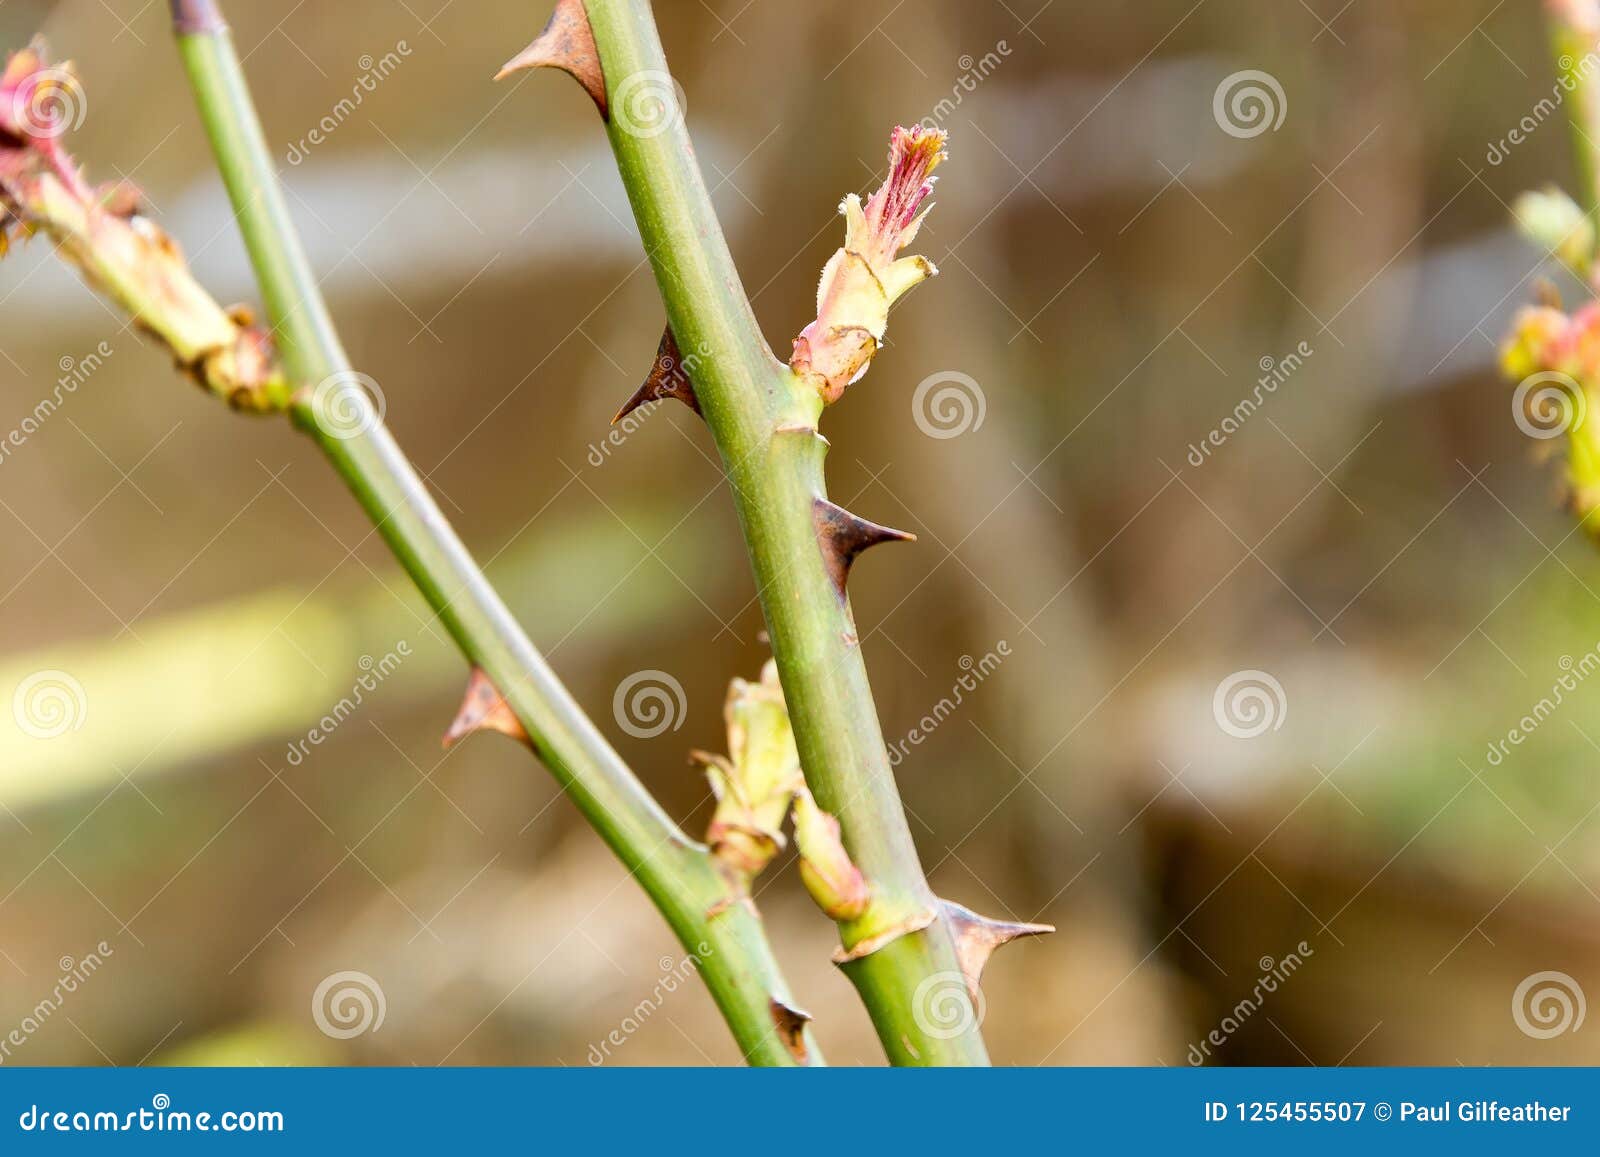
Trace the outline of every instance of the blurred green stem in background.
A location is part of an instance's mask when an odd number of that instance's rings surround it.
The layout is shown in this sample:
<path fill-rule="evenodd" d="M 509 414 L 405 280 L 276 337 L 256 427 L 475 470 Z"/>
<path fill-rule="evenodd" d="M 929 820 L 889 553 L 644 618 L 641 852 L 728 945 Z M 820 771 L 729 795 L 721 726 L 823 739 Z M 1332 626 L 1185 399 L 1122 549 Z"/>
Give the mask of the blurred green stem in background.
<path fill-rule="evenodd" d="M 1593 0 L 1553 0 L 1550 6 L 1553 49 L 1560 84 L 1566 93 L 1565 105 L 1574 147 L 1574 161 L 1579 177 L 1578 201 L 1591 220 L 1600 226 L 1600 50 L 1600 6 Z"/>
<path fill-rule="evenodd" d="M 535 749 L 582 812 L 649 894 L 691 954 L 749 1062 L 762 1064 L 821 1063 L 808 1031 L 789 1011 L 791 1001 L 754 908 L 735 901 L 704 846 L 689 840 L 646 791 L 562 686 L 477 567 L 387 430 L 338 338 L 286 208 L 235 50 L 216 5 L 208 0 L 173 0 L 172 7 L 181 52 L 275 330 L 288 376 L 298 386 L 291 413 L 328 456 L 470 662 L 485 671 L 530 735 Z"/>
<path fill-rule="evenodd" d="M 989 1061 L 949 920 L 925 878 L 895 783 L 842 578 L 849 554 L 828 541 L 819 512 L 838 509 L 827 506 L 822 465 L 828 442 L 816 431 L 823 401 L 772 354 L 761 334 L 700 173 L 648 0 L 588 0 L 584 6 L 604 80 L 595 102 L 605 110 L 608 135 L 680 350 L 704 351 L 691 372 L 696 397 L 724 461 L 747 545 L 808 785 L 822 807 L 839 818 L 848 852 L 871 886 L 871 901 L 861 916 L 839 921 L 843 965 L 866 1005 L 891 1062 L 906 1065 L 983 1065 Z M 551 27 L 571 29 L 577 17 L 567 0 Z M 552 63 L 530 49 L 517 63 Z"/>
<path fill-rule="evenodd" d="M 405 575 L 378 569 L 374 581 L 326 585 L 311 595 L 298 587 L 251 591 L 223 601 L 138 620 L 141 647 L 131 650 L 121 638 L 69 641 L 11 655 L 0 661 L 0 686 L 18 686 L 41 671 L 70 672 L 95 704 L 73 730 L 43 744 L 21 729 L 0 729 L 0 810 L 24 816 L 121 785 L 120 767 L 141 785 L 258 745 L 291 739 L 282 757 L 291 764 L 312 720 L 326 736 L 329 711 L 336 720 L 362 682 L 401 644 L 409 646 L 402 677 L 383 685 L 383 697 L 404 710 L 434 700 L 459 680 L 459 654 L 452 640 L 433 629 L 425 608 L 401 596 Z M 677 584 L 643 583 L 629 599 L 613 599 L 591 615 L 594 573 L 619 573 L 632 563 L 638 540 L 606 512 L 591 516 L 544 521 L 488 567 L 490 578 L 531 629 L 557 631 L 587 615 L 586 640 L 609 650 L 687 611 L 691 596 Z M 703 593 L 722 581 L 709 553 L 697 552 L 674 562 L 679 576 Z M 633 527 L 657 540 L 678 520 L 662 506 L 630 510 Z M 538 560 L 558 553 L 568 565 L 529 582 Z M 300 756 L 336 762 L 348 755 L 319 747 Z"/>

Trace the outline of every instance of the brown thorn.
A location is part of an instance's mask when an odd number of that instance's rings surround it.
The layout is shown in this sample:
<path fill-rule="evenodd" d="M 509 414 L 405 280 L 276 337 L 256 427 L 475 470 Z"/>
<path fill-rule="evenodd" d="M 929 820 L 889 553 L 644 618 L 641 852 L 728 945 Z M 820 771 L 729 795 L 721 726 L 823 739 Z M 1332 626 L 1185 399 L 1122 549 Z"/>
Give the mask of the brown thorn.
<path fill-rule="evenodd" d="M 769 998 L 769 1010 L 778 1033 L 785 1046 L 796 1061 L 803 1065 L 809 1062 L 809 1051 L 805 1037 L 806 1026 L 813 1019 L 810 1013 L 789 1006 L 776 998 Z"/>
<path fill-rule="evenodd" d="M 997 921 L 980 916 L 961 905 L 941 899 L 940 904 L 956 943 L 958 959 L 969 988 L 975 999 L 983 970 L 989 958 L 996 949 L 1018 938 L 1052 933 L 1056 929 L 1051 925 Z"/>
<path fill-rule="evenodd" d="M 582 0 L 558 0 L 555 10 L 544 30 L 530 45 L 506 64 L 496 75 L 496 81 L 522 69 L 552 67 L 566 72 L 579 82 L 594 102 L 604 120 L 609 120 L 607 96 L 603 70 L 590 23 Z"/>
<path fill-rule="evenodd" d="M 611 421 L 613 425 L 644 404 L 671 398 L 684 402 L 697 414 L 702 413 L 687 372 L 683 367 L 683 359 L 672 331 L 669 325 L 663 332 L 651 369 L 646 380 Z"/>
<path fill-rule="evenodd" d="M 443 738 L 443 747 L 447 749 L 474 732 L 488 730 L 500 732 L 532 748 L 532 743 L 527 732 L 491 679 L 480 667 L 474 666 L 458 713 Z"/>
<path fill-rule="evenodd" d="M 891 541 L 917 541 L 914 534 L 878 525 L 862 518 L 822 498 L 813 500 L 813 517 L 827 570 L 839 595 L 844 597 L 849 570 L 856 556 L 873 545 Z"/>

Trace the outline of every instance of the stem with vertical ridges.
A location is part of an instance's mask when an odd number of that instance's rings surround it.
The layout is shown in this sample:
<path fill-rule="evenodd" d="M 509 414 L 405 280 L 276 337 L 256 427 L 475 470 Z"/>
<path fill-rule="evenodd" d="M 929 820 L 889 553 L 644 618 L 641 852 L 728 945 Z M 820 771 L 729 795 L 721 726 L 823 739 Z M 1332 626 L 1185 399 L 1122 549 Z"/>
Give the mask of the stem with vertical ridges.
<path fill-rule="evenodd" d="M 587 15 L 604 75 L 608 135 L 679 346 L 702 353 L 693 376 L 694 391 L 724 462 L 734 494 L 808 784 L 820 805 L 839 819 L 846 847 L 871 887 L 871 901 L 862 917 L 841 921 L 842 963 L 866 1005 L 893 1064 L 982 1065 L 989 1060 L 960 968 L 953 932 L 923 873 L 888 758 L 848 600 L 838 589 L 821 543 L 814 505 L 826 497 L 822 465 L 827 443 L 816 430 L 822 399 L 773 357 L 760 332 L 724 239 L 672 92 L 671 83 L 649 0 L 586 0 Z M 641 131 L 628 102 L 642 98 L 671 102 L 666 120 Z M 940 1002 L 936 1023 L 928 1006 Z"/>

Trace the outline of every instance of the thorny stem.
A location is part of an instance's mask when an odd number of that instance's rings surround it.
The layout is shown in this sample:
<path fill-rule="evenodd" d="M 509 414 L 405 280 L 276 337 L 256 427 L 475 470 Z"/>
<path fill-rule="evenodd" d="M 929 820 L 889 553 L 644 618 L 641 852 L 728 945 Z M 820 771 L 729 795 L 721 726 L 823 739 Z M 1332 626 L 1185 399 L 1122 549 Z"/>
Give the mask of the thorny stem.
<path fill-rule="evenodd" d="M 649 0 L 585 0 L 609 103 L 608 135 L 680 348 L 707 352 L 693 376 L 696 394 L 726 467 L 741 521 L 808 784 L 820 805 L 839 818 L 848 851 L 870 884 L 872 900 L 862 917 L 839 922 L 847 973 L 863 998 L 890 1059 L 895 1064 L 982 1065 L 988 1058 L 958 962 L 952 931 L 924 876 L 892 773 L 849 605 L 836 589 L 819 545 L 812 504 L 825 496 L 823 461 L 827 443 L 815 429 L 822 405 L 769 350 L 759 330 L 704 184 L 676 101 Z M 641 129 L 640 117 L 661 113 L 666 118 Z"/>
<path fill-rule="evenodd" d="M 754 909 L 731 901 L 728 887 L 703 846 L 688 839 L 633 775 L 551 671 L 469 555 L 384 425 L 365 390 L 340 390 L 337 415 L 316 399 L 316 384 L 353 373 L 287 212 L 257 116 L 226 26 L 212 0 L 172 0 L 179 47 L 256 272 L 291 380 L 299 384 L 291 409 L 294 417 L 324 451 L 468 659 L 487 673 L 531 736 L 534 747 L 578 808 L 644 888 L 691 953 L 748 1062 L 766 1065 L 822 1062 L 808 1031 L 793 1048 L 775 1023 L 772 1001 L 793 1004 Z"/>

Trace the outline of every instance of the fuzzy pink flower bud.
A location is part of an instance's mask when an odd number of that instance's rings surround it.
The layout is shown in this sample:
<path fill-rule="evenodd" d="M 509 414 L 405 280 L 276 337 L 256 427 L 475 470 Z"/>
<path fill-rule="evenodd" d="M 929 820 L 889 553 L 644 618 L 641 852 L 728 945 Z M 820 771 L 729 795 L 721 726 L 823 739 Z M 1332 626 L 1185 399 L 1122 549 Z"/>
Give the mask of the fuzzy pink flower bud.
<path fill-rule="evenodd" d="M 884 184 L 863 203 L 857 194 L 849 194 L 839 207 L 847 222 L 845 245 L 836 251 L 823 270 L 817 297 L 817 318 L 796 338 L 790 365 L 796 374 L 819 391 L 826 405 L 833 403 L 866 371 L 883 338 L 891 305 L 917 284 L 938 273 L 933 264 L 921 256 L 897 257 L 915 238 L 928 210 L 922 207 L 934 186 L 933 170 L 946 158 L 944 130 L 916 127 L 894 129 L 889 155 L 890 173 Z"/>

